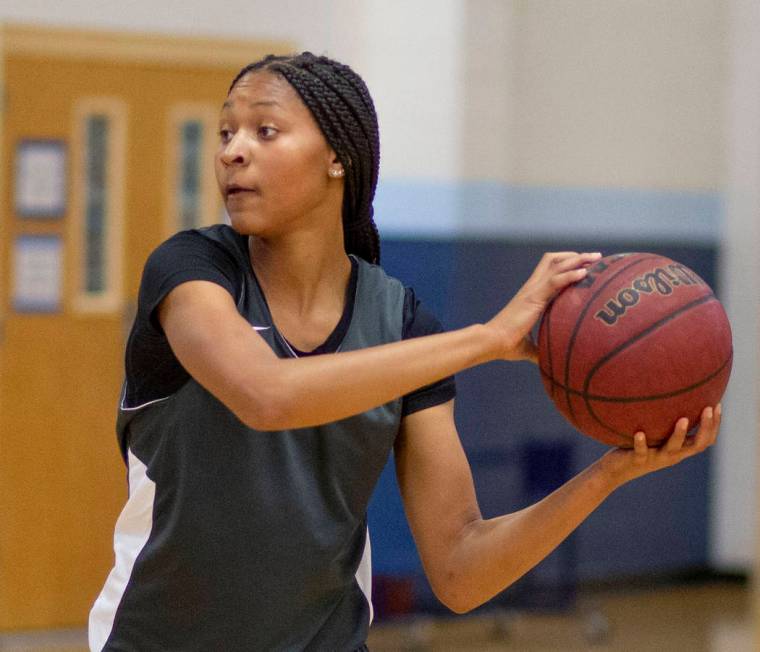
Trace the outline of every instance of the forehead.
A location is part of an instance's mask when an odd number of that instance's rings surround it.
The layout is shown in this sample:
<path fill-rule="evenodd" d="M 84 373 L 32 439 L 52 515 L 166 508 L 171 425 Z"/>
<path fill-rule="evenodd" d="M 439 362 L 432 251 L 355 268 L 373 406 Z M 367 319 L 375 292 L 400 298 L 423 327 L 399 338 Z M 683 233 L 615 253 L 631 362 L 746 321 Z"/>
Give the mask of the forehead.
<path fill-rule="evenodd" d="M 241 107 L 245 108 L 268 107 L 298 114 L 311 114 L 291 85 L 282 76 L 266 71 L 255 71 L 243 76 L 230 91 L 222 107 L 223 110 Z"/>

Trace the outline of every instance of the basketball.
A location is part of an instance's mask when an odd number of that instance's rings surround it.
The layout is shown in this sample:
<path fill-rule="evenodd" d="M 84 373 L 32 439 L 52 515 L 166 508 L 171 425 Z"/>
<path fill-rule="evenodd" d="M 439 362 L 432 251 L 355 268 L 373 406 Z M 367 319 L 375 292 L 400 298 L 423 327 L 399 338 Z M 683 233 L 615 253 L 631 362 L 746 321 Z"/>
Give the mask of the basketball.
<path fill-rule="evenodd" d="M 696 425 L 704 407 L 717 405 L 725 390 L 732 367 L 732 339 L 730 325 L 723 307 L 707 284 L 691 269 L 666 257 L 647 253 L 631 253 L 606 256 L 590 267 L 587 277 L 559 293 L 544 312 L 538 331 L 539 365 L 544 387 L 559 411 L 581 432 L 605 444 L 631 448 L 636 431 L 645 431 L 649 445 L 658 445 L 670 436 L 678 418 L 688 416 L 690 428 Z"/>

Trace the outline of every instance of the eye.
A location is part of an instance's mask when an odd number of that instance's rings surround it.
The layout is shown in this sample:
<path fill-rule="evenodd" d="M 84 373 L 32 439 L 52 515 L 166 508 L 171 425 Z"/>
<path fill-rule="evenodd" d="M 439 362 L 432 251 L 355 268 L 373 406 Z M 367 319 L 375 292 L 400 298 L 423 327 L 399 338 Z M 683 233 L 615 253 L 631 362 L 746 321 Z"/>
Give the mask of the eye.
<path fill-rule="evenodd" d="M 263 125 L 258 128 L 258 136 L 264 140 L 268 140 L 273 139 L 277 135 L 278 131 L 277 129 L 269 125 Z"/>
<path fill-rule="evenodd" d="M 231 130 L 227 128 L 221 128 L 219 131 L 219 138 L 221 143 L 224 144 L 228 143 L 231 139 L 233 134 Z"/>

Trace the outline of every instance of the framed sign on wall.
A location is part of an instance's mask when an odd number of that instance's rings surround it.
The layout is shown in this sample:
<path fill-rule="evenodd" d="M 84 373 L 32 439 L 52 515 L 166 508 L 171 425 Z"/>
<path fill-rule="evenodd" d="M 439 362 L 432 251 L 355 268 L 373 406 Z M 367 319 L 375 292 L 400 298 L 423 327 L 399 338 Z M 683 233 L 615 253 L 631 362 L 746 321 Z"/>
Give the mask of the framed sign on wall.
<path fill-rule="evenodd" d="M 52 313 L 61 311 L 62 277 L 62 239 L 55 235 L 25 235 L 15 238 L 13 252 L 14 265 L 13 290 L 13 308 L 18 312 Z"/>
<path fill-rule="evenodd" d="M 62 140 L 46 139 L 24 139 L 17 144 L 15 166 L 15 212 L 19 218 L 56 219 L 63 217 L 66 210 L 66 146 Z"/>

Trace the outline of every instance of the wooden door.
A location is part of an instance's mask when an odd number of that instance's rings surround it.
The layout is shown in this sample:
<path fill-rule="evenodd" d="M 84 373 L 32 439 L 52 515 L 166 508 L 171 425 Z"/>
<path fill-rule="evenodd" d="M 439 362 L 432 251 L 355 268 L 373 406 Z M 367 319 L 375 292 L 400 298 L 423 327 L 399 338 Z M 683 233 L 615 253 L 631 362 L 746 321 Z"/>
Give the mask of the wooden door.
<path fill-rule="evenodd" d="M 220 205 L 212 195 L 210 144 L 215 138 L 215 117 L 231 79 L 243 64 L 281 46 L 44 30 L 5 26 L 1 35 L 4 97 L 0 151 L 0 446 L 0 630 L 82 625 L 113 561 L 112 536 L 115 520 L 126 498 L 126 473 L 116 445 L 114 423 L 123 370 L 124 340 L 132 317 L 142 266 L 149 252 L 171 232 L 194 220 L 204 223 L 219 221 Z M 195 167 L 185 164 L 193 155 L 199 159 Z"/>

